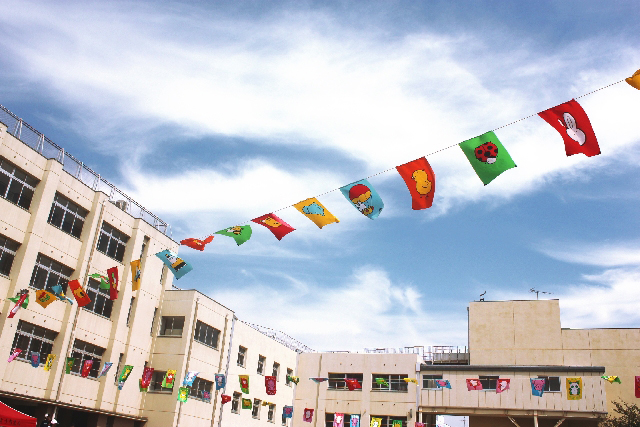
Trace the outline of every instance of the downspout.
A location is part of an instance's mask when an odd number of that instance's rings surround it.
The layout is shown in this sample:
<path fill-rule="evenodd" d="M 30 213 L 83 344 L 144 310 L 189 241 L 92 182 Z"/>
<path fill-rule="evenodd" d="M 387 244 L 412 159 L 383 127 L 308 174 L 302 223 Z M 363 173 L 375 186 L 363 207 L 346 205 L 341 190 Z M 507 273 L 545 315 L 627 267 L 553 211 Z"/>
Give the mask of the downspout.
<path fill-rule="evenodd" d="M 197 318 L 199 303 L 199 296 L 196 299 L 196 305 L 195 309 L 192 323 L 192 327 L 190 331 L 189 342 L 189 348 L 187 356 L 187 361 L 185 367 L 185 378 L 189 371 L 188 369 L 190 360 L 193 341 L 193 336 L 195 329 Z M 180 426 L 181 409 L 182 409 L 183 402 L 180 401 L 177 417 L 177 422 L 176 427 Z"/>
<path fill-rule="evenodd" d="M 316 382 L 316 399 L 314 409 L 315 417 L 314 422 L 314 426 L 318 427 L 318 417 L 319 419 L 318 412 L 319 390 L 320 384 Z M 318 372 L 317 376 L 320 377 L 321 372 L 321 368 L 323 353 L 320 353 Z"/>
<path fill-rule="evenodd" d="M 230 335 L 228 348 L 227 361 L 225 371 L 225 387 L 222 389 L 224 394 L 226 391 L 226 386 L 228 381 L 228 377 L 230 361 L 235 325 L 237 318 L 234 313 L 232 320 L 231 331 Z M 218 426 L 219 427 L 221 426 L 221 422 L 223 413 L 223 407 L 221 407 L 219 415 Z M 215 407 L 214 410 L 215 412 Z"/>

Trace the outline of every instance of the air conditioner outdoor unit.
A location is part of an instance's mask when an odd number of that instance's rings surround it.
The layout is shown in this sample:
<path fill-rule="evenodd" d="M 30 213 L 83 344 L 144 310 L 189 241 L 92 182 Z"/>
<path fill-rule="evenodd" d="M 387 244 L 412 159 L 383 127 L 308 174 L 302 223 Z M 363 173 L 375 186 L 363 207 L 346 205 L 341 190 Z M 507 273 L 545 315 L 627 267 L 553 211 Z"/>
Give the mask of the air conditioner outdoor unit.
<path fill-rule="evenodd" d="M 117 200 L 115 203 L 116 206 L 122 210 L 126 212 L 128 208 L 128 201 L 124 200 Z"/>

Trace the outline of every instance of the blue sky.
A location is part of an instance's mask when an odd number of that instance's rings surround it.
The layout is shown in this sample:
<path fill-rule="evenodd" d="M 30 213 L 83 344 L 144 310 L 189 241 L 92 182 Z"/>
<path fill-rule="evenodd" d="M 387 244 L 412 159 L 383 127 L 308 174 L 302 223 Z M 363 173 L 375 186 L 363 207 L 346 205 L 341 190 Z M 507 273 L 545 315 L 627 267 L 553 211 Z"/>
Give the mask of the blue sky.
<path fill-rule="evenodd" d="M 172 225 L 174 238 L 198 237 L 293 204 L 449 146 L 622 79 L 640 68 L 637 40 L 640 5 L 637 1 L 479 2 L 236 2 L 36 2 L 7 0 L 0 18 L 0 102 Z M 240 319 L 278 329 L 321 351 L 420 345 L 467 345 L 466 305 L 486 290 L 486 299 L 529 299 L 531 287 L 549 292 L 562 303 L 563 327 L 639 327 L 640 244 L 638 206 L 640 195 L 640 131 L 637 120 L 640 92 L 623 83 L 578 100 L 591 118 L 603 155 L 566 157 L 560 135 L 537 116 L 496 131 L 518 166 L 484 188 L 458 147 L 428 157 L 438 179 L 433 208 L 415 212 L 401 177 L 393 171 L 369 179 L 386 204 L 381 216 L 373 221 L 363 217 L 336 191 L 319 198 L 342 222 L 319 229 L 291 207 L 277 213 L 297 230 L 280 241 L 256 224 L 253 238 L 241 247 L 219 235 L 203 254 L 184 247 L 180 253 L 196 267 L 176 285 L 199 290 L 235 310 Z"/>

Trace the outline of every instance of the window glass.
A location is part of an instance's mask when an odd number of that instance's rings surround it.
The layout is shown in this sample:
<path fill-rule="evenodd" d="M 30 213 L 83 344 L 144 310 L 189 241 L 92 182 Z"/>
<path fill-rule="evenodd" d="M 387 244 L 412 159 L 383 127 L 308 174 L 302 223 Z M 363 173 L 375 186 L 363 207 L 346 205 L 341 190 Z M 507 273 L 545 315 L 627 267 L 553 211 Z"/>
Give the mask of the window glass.
<path fill-rule="evenodd" d="M 0 159 L 0 196 L 21 207 L 28 210 L 33 196 L 34 190 L 39 181 L 35 178 L 18 168 L 16 166 L 4 159 Z"/>
<path fill-rule="evenodd" d="M 9 276 L 14 258 L 15 258 L 16 252 L 20 244 L 0 234 L 0 274 L 7 276 Z"/>
<path fill-rule="evenodd" d="M 17 327 L 11 351 L 11 354 L 17 348 L 22 350 L 17 358 L 28 361 L 32 352 L 36 352 L 40 353 L 40 360 L 42 365 L 46 360 L 47 356 L 51 353 L 55 339 L 58 333 L 54 331 L 45 328 L 20 320 Z"/>
<path fill-rule="evenodd" d="M 166 388 L 162 387 L 163 381 L 167 371 L 160 371 L 154 370 L 150 384 L 148 389 L 149 391 L 160 392 L 173 393 L 173 388 Z"/>
<path fill-rule="evenodd" d="M 497 385 L 497 381 L 499 378 L 499 376 L 479 376 L 479 379 L 482 385 L 483 390 L 496 390 Z"/>
<path fill-rule="evenodd" d="M 241 393 L 235 392 L 234 391 L 231 406 L 231 412 L 234 413 L 239 414 L 240 404 Z"/>
<path fill-rule="evenodd" d="M 255 419 L 259 419 L 260 417 L 260 412 L 261 400 L 259 399 L 254 399 L 253 403 L 252 412 L 252 417 Z"/>
<path fill-rule="evenodd" d="M 62 286 L 63 291 L 66 295 L 67 285 L 69 280 L 74 270 L 55 261 L 41 254 L 38 254 L 29 286 L 30 286 L 36 289 L 43 289 L 53 293 L 52 287 L 56 285 Z"/>
<path fill-rule="evenodd" d="M 108 289 L 100 289 L 100 283 L 96 280 L 90 278 L 87 285 L 86 294 L 91 298 L 91 303 L 83 307 L 85 309 L 107 318 L 110 318 L 112 312 L 113 302 L 110 298 L 110 294 Z"/>
<path fill-rule="evenodd" d="M 105 222 L 103 222 L 97 246 L 97 250 L 116 260 L 122 262 L 129 237 Z"/>
<path fill-rule="evenodd" d="M 218 348 L 218 342 L 220 331 L 200 321 L 197 321 L 195 334 L 194 335 L 195 340 L 214 348 Z"/>
<path fill-rule="evenodd" d="M 71 357 L 75 358 L 74 364 L 71 370 L 71 373 L 80 374 L 85 360 L 94 360 L 88 376 L 92 378 L 97 378 L 99 373 L 102 357 L 105 351 L 105 349 L 89 343 L 76 339 L 73 346 Z"/>
<path fill-rule="evenodd" d="M 197 376 L 190 388 L 189 397 L 194 398 L 200 400 L 209 401 L 211 398 L 211 394 L 213 382 L 204 379 Z M 205 392 L 208 394 L 208 398 L 206 397 Z"/>
<path fill-rule="evenodd" d="M 329 377 L 328 386 L 329 389 L 342 390 L 348 390 L 345 380 L 347 378 L 352 378 L 357 380 L 362 386 L 363 380 L 363 373 L 329 373 L 328 376 Z M 355 390 L 361 390 L 360 388 Z"/>
<path fill-rule="evenodd" d="M 543 378 L 546 380 L 545 383 L 544 391 L 547 392 L 559 392 L 561 391 L 560 386 L 560 377 L 538 376 L 538 378 Z"/>
<path fill-rule="evenodd" d="M 406 374 L 395 375 L 385 374 L 372 374 L 372 390 L 383 391 L 395 391 L 404 392 L 408 391 L 408 383 L 403 380 L 409 376 Z"/>
<path fill-rule="evenodd" d="M 161 324 L 160 335 L 167 336 L 181 336 L 183 329 L 185 316 L 163 316 L 161 320 Z"/>
<path fill-rule="evenodd" d="M 257 369 L 257 373 L 261 375 L 264 375 L 264 366 L 266 359 L 264 356 L 260 355 L 259 354 Z"/>
<path fill-rule="evenodd" d="M 243 367 L 245 366 L 245 359 L 247 351 L 247 350 L 245 347 L 239 346 L 237 362 L 237 365 Z"/>
<path fill-rule="evenodd" d="M 48 223 L 75 237 L 80 238 L 85 219 L 88 211 L 66 198 L 58 193 L 57 192 L 49 216 Z"/>

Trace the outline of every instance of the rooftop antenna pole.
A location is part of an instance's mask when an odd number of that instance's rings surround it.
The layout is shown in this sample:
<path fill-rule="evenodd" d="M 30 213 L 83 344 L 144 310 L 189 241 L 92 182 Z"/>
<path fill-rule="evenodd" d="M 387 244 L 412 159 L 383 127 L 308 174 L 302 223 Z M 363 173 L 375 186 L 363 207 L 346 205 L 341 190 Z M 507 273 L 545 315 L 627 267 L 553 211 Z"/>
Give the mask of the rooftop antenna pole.
<path fill-rule="evenodd" d="M 550 292 L 548 292 L 536 290 L 533 288 L 531 288 L 529 292 L 536 293 L 536 298 L 538 301 L 539 297 L 539 293 L 546 294 L 553 294 Z"/>
<path fill-rule="evenodd" d="M 486 292 L 485 290 L 481 295 L 480 293 L 480 299 L 478 300 L 483 301 L 484 301 L 484 300 L 483 296 L 487 293 Z"/>

